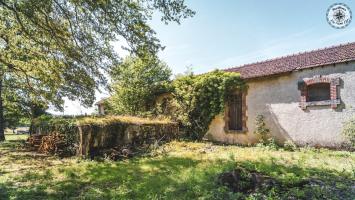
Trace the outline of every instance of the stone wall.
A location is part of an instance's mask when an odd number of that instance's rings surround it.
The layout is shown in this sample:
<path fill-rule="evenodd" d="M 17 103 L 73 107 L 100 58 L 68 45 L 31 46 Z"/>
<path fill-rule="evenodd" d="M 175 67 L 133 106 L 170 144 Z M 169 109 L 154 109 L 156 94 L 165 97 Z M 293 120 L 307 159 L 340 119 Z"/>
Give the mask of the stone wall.
<path fill-rule="evenodd" d="M 329 147 L 339 147 L 345 141 L 341 134 L 343 123 L 355 115 L 355 62 L 331 65 L 298 71 L 274 77 L 266 77 L 262 79 L 247 81 L 248 87 L 246 99 L 246 105 L 247 131 L 244 133 L 227 133 L 224 129 L 225 125 L 224 114 L 216 116 L 210 125 L 206 137 L 211 140 L 225 143 L 236 144 L 251 144 L 258 141 L 257 135 L 253 134 L 255 127 L 255 119 L 257 115 L 264 115 L 267 126 L 270 128 L 272 136 L 281 143 L 287 140 L 291 140 L 300 145 L 324 146 Z M 318 105 L 308 106 L 304 109 L 300 108 L 301 92 L 298 87 L 298 83 L 303 80 L 314 77 L 319 75 L 334 78 L 339 78 L 340 84 L 337 88 L 337 96 L 341 103 L 333 109 L 331 105 Z"/>
<path fill-rule="evenodd" d="M 158 142 L 167 141 L 178 138 L 179 134 L 179 130 L 178 125 L 174 123 L 162 124 L 132 124 L 119 123 L 115 124 L 111 124 L 106 126 L 88 125 L 79 126 L 79 144 L 78 155 L 83 156 L 90 156 L 103 149 L 118 148 L 135 148 L 140 147 Z"/>
<path fill-rule="evenodd" d="M 70 149 L 69 153 L 66 153 L 66 156 L 73 155 L 88 157 L 92 157 L 97 155 L 104 150 L 111 149 L 115 149 L 119 151 L 123 149 L 130 149 L 132 150 L 147 147 L 152 144 L 168 141 L 179 138 L 179 127 L 177 123 L 165 121 L 154 120 L 150 121 L 146 119 L 134 118 L 130 121 L 122 119 L 119 116 L 115 117 L 110 117 L 94 118 L 90 118 L 84 123 L 79 123 L 80 120 L 72 119 L 65 119 L 53 120 L 49 122 L 45 121 L 38 121 L 33 127 L 32 136 L 29 141 L 36 141 L 32 145 L 37 147 L 40 150 L 44 146 L 49 146 L 48 148 L 52 150 L 51 153 L 58 153 Z M 46 142 L 41 138 L 47 138 Z M 61 143 L 60 147 L 55 145 Z"/>

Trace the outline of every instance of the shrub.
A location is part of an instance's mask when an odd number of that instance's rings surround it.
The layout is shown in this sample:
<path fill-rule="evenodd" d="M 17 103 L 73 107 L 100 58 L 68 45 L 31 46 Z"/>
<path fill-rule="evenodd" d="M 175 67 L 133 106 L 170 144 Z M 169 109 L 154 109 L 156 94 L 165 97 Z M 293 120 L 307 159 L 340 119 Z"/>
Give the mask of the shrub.
<path fill-rule="evenodd" d="M 287 140 L 284 144 L 283 146 L 285 150 L 292 151 L 298 150 L 296 149 L 298 148 L 297 145 L 291 140 Z"/>
<path fill-rule="evenodd" d="M 280 146 L 277 144 L 274 138 L 270 138 L 266 139 L 264 142 L 260 142 L 256 144 L 256 147 L 265 148 L 269 150 L 278 150 Z"/>
<path fill-rule="evenodd" d="M 354 117 L 345 123 L 344 124 L 342 134 L 343 132 L 344 137 L 348 140 L 352 147 L 355 147 L 355 117 Z"/>
<path fill-rule="evenodd" d="M 269 137 L 270 131 L 266 126 L 265 120 L 263 115 L 257 115 L 256 119 L 255 120 L 256 130 L 255 128 L 254 134 L 256 134 L 260 136 L 260 142 L 262 143 L 266 143 Z"/>

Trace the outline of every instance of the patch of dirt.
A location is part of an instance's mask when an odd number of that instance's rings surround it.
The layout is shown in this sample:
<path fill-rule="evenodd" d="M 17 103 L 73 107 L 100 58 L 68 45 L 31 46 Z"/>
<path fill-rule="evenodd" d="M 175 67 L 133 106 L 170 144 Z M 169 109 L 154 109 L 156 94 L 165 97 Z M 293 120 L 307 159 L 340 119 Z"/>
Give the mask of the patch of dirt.
<path fill-rule="evenodd" d="M 218 183 L 221 185 L 225 186 L 234 192 L 250 193 L 261 188 L 268 188 L 277 185 L 277 181 L 272 178 L 268 176 L 263 175 L 257 172 L 250 172 L 243 168 L 239 167 L 236 168 L 229 172 L 225 172 L 219 175 L 218 178 Z"/>
<path fill-rule="evenodd" d="M 355 181 L 351 181 L 342 184 L 348 184 L 353 185 L 352 187 L 345 189 L 336 185 L 340 182 L 328 182 L 317 179 L 311 178 L 299 182 L 284 184 L 271 177 L 267 176 L 255 171 L 248 171 L 246 168 L 238 167 L 230 171 L 222 173 L 218 176 L 217 180 L 218 184 L 225 186 L 235 193 L 239 192 L 241 193 L 248 194 L 256 192 L 261 191 L 269 190 L 273 188 L 277 188 L 277 192 L 287 194 L 287 196 L 292 197 L 293 194 L 288 192 L 296 188 L 300 189 L 305 191 L 306 199 L 322 199 L 319 195 L 323 196 L 323 192 L 328 194 L 325 196 L 333 196 L 337 199 L 353 199 L 355 192 Z"/>

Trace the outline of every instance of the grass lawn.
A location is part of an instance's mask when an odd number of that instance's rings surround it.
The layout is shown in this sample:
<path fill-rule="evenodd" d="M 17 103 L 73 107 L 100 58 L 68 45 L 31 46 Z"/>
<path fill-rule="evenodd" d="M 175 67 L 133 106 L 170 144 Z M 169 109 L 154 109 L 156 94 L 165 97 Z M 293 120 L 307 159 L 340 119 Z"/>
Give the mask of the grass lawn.
<path fill-rule="evenodd" d="M 112 199 L 246 199 L 286 199 L 291 196 L 295 199 L 355 199 L 355 153 L 337 151 L 309 149 L 305 148 L 294 152 L 257 147 L 220 146 L 207 143 L 173 142 L 167 144 L 152 153 L 154 155 L 121 161 L 92 161 L 75 158 L 66 158 L 62 159 L 28 151 L 23 146 L 23 140 L 25 136 L 7 135 L 8 141 L 0 144 L 0 199 Z M 218 174 L 232 169 L 237 166 L 241 166 L 247 169 L 255 170 L 276 179 L 282 185 L 278 187 L 249 194 L 232 193 L 226 188 L 218 185 L 216 181 Z M 321 184 L 305 187 L 297 187 L 297 184 L 306 179 L 317 179 Z"/>

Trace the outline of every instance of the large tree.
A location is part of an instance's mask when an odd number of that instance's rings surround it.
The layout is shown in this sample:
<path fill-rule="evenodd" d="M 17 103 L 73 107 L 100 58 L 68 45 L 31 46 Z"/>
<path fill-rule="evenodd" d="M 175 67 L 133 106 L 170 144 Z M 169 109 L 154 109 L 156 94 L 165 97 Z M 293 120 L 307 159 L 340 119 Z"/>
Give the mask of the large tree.
<path fill-rule="evenodd" d="M 171 76 L 171 69 L 163 62 L 151 56 L 147 56 L 143 58 L 137 57 L 129 56 L 119 65 L 112 69 L 111 73 L 112 83 L 111 88 L 113 92 L 108 102 L 110 107 L 115 114 L 144 115 L 151 111 L 154 105 L 155 98 L 160 94 L 166 92 L 169 88 L 169 84 Z"/>
<path fill-rule="evenodd" d="M 179 23 L 182 18 L 193 16 L 194 12 L 186 7 L 183 0 L 101 0 L 95 1 L 73 0 L 0 0 L 0 141 L 4 139 L 3 125 L 4 121 L 4 90 L 17 90 L 18 94 L 26 94 L 30 101 L 35 105 L 39 102 L 54 103 L 60 108 L 60 103 L 65 96 L 71 99 L 79 99 L 83 104 L 89 106 L 94 102 L 94 91 L 101 85 L 107 83 L 104 74 L 111 66 L 118 64 L 119 60 L 112 47 L 112 42 L 122 38 L 127 42 L 129 51 L 139 56 L 144 52 L 148 52 L 153 55 L 162 48 L 154 32 L 147 23 L 155 12 L 160 12 L 161 20 L 166 23 L 172 21 Z"/>
<path fill-rule="evenodd" d="M 15 128 L 19 125 L 24 125 L 23 121 L 24 122 L 30 121 L 34 118 L 46 113 L 46 108 L 48 110 L 49 98 L 43 97 L 44 93 L 36 96 L 32 95 L 32 91 L 27 89 L 25 84 L 22 82 L 21 84 L 21 79 L 17 79 L 6 76 L 3 80 L 3 94 L 2 96 L 4 100 L 4 119 L 6 127 L 11 128 Z M 58 108 L 62 103 L 62 99 L 53 99 L 50 104 L 57 105 Z M 19 89 L 18 86 L 23 86 Z"/>

